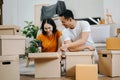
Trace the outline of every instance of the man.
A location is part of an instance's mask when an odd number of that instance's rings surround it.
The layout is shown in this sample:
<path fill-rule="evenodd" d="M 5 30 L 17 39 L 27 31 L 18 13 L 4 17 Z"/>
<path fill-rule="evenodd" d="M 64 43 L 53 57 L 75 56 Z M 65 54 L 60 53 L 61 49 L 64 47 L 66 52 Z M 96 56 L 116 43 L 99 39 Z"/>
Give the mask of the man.
<path fill-rule="evenodd" d="M 74 18 L 74 16 L 71 10 L 67 10 L 65 11 L 61 14 L 59 15 L 60 17 L 60 19 L 65 28 L 62 32 L 63 36 L 64 44 L 61 48 L 62 52 L 63 51 L 69 50 L 71 52 L 75 51 L 79 51 L 87 49 L 89 50 L 93 50 L 95 49 L 94 47 L 94 43 L 91 37 L 91 29 L 89 23 L 86 21 L 76 21 Z"/>

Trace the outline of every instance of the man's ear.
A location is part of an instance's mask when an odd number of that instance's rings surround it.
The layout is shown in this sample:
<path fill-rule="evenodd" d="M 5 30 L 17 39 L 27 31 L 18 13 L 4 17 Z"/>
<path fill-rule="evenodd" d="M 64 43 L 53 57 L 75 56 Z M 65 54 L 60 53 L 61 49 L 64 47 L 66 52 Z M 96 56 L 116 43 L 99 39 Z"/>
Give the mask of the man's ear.
<path fill-rule="evenodd" d="M 69 18 L 70 21 L 72 21 L 72 18 Z"/>

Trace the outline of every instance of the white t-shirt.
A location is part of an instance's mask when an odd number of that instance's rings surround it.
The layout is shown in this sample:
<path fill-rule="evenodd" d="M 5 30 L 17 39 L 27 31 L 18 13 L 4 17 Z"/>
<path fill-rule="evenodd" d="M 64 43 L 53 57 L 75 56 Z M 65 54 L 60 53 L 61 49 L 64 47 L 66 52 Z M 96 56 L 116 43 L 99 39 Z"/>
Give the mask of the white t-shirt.
<path fill-rule="evenodd" d="M 82 32 L 91 32 L 91 29 L 89 23 L 86 21 L 77 21 L 76 25 L 74 29 L 70 29 L 68 28 L 63 30 L 62 32 L 63 36 L 63 40 L 65 41 L 70 40 L 74 42 L 75 41 L 81 38 L 81 36 Z M 90 33 L 88 39 L 86 43 L 86 45 L 90 45 L 94 46 L 94 43 L 91 36 L 91 33 Z"/>

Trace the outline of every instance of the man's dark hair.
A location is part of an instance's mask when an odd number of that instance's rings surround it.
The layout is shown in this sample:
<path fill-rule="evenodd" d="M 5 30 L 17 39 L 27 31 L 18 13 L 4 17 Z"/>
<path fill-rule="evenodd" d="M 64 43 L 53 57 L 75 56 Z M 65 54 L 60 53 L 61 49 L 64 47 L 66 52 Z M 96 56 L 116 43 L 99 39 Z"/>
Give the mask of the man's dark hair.
<path fill-rule="evenodd" d="M 58 16 L 60 16 L 60 17 L 64 16 L 66 18 L 64 19 L 69 19 L 70 18 L 74 19 L 74 16 L 72 11 L 67 9 L 68 10 L 66 10 Z"/>
<path fill-rule="evenodd" d="M 41 29 L 43 34 L 46 35 L 46 31 L 44 31 L 44 27 L 45 23 L 52 25 L 53 29 L 53 31 L 51 32 L 56 33 L 57 31 L 57 30 L 55 22 L 50 18 L 46 19 L 45 18 L 42 22 Z"/>

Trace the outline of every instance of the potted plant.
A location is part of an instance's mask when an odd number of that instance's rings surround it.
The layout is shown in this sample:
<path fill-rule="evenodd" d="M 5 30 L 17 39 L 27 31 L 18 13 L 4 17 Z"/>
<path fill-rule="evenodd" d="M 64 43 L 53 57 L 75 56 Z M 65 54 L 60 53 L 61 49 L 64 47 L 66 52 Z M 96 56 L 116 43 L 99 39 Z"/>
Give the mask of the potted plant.
<path fill-rule="evenodd" d="M 26 36 L 26 38 L 29 38 L 33 40 L 29 41 L 29 45 L 30 46 L 26 47 L 25 54 L 26 57 L 28 54 L 29 53 L 34 53 L 38 52 L 39 48 L 38 50 L 38 42 L 40 46 L 42 44 L 37 40 L 36 39 L 37 33 L 39 29 L 39 27 L 34 25 L 32 22 L 31 20 L 31 22 L 27 21 L 25 21 L 25 26 L 22 31 L 22 34 Z"/>

